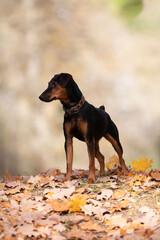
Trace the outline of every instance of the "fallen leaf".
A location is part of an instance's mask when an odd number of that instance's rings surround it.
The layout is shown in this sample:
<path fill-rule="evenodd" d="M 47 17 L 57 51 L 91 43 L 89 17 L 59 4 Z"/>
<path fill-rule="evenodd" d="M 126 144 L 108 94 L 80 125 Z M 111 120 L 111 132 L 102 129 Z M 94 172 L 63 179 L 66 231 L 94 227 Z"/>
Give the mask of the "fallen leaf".
<path fill-rule="evenodd" d="M 130 202 L 128 199 L 124 199 L 126 200 L 123 200 L 119 202 L 117 202 L 117 204 L 121 209 L 125 209 L 129 206 Z"/>
<path fill-rule="evenodd" d="M 52 177 L 50 176 L 56 177 L 56 176 L 61 174 L 61 170 L 59 169 L 53 168 L 51 168 L 46 171 L 41 173 L 40 175 L 44 176 L 45 177 Z"/>
<path fill-rule="evenodd" d="M 77 193 L 81 194 L 85 192 L 88 188 L 90 186 L 87 185 L 82 187 L 81 187 L 77 189 L 76 189 L 75 193 Z"/>
<path fill-rule="evenodd" d="M 85 205 L 86 205 L 86 197 L 84 195 L 78 194 L 76 195 L 74 195 L 69 202 L 69 213 L 74 212 L 80 212 L 82 211 L 81 208 L 82 207 Z"/>
<path fill-rule="evenodd" d="M 78 215 L 75 213 L 74 215 L 74 213 L 70 215 L 65 216 L 67 215 L 62 216 L 61 222 L 66 223 L 64 222 L 69 222 L 73 225 L 76 225 L 82 221 L 84 221 L 84 216 Z"/>
<path fill-rule="evenodd" d="M 67 212 L 69 209 L 69 201 L 67 199 L 63 201 L 60 201 L 56 199 L 49 199 L 51 200 L 47 200 L 47 203 L 51 204 L 52 207 L 54 211 L 59 212 Z"/>
<path fill-rule="evenodd" d="M 107 169 L 110 170 L 114 168 L 116 166 L 120 166 L 119 159 L 116 155 L 113 155 L 113 156 L 109 158 L 109 162 L 107 163 L 106 164 Z"/>
<path fill-rule="evenodd" d="M 49 189 L 49 193 L 46 189 L 44 192 L 44 196 L 46 194 L 46 198 L 47 197 L 50 199 L 58 199 L 62 200 L 66 198 L 68 198 L 72 195 L 75 190 L 75 186 L 72 186 L 72 187 L 64 189 L 62 188 L 63 189 L 59 188 Z M 47 192 L 47 195 L 46 193 Z"/>
<path fill-rule="evenodd" d="M 153 163 L 152 159 L 148 162 L 147 158 L 143 157 L 140 159 L 138 160 L 140 161 L 132 160 L 133 169 L 137 171 L 144 171 L 150 167 L 151 167 L 152 163 Z"/>
<path fill-rule="evenodd" d="M 103 204 L 99 201 L 93 199 L 89 199 L 88 198 L 87 203 L 91 203 L 95 206 L 101 207 L 102 205 Z"/>
<path fill-rule="evenodd" d="M 140 175 L 136 175 L 130 180 L 129 185 L 131 186 L 135 185 L 133 186 L 140 186 L 145 182 L 146 178 L 145 176 Z"/>
<path fill-rule="evenodd" d="M 32 184 L 35 185 L 39 182 L 41 181 L 41 177 L 37 175 L 35 176 L 31 176 L 28 180 L 27 182 Z"/>
<path fill-rule="evenodd" d="M 67 239 L 81 239 L 85 240 L 86 234 L 86 232 L 81 229 L 80 229 L 75 226 L 76 227 L 72 227 L 74 228 L 70 230 L 66 235 Z M 87 235 L 90 235 L 88 232 Z"/>
<path fill-rule="evenodd" d="M 17 209 L 19 209 L 19 203 L 18 205 L 17 201 L 13 200 L 9 201 L 11 202 L 11 207 Z"/>
<path fill-rule="evenodd" d="M 102 193 L 97 195 L 97 200 L 103 200 L 111 198 L 112 194 L 113 196 L 113 191 L 109 189 L 102 189 L 101 192 Z"/>
<path fill-rule="evenodd" d="M 153 179 L 157 181 L 160 181 L 160 170 L 152 170 L 150 173 L 150 175 L 152 178 Z"/>
<path fill-rule="evenodd" d="M 34 228 L 33 224 L 25 224 L 27 225 L 18 226 L 17 231 L 17 233 L 20 233 L 24 236 L 33 237 L 31 236 L 38 237 L 40 235 L 37 231 L 35 227 Z"/>
<path fill-rule="evenodd" d="M 94 215 L 99 218 L 101 219 L 103 216 L 103 215 L 106 211 L 106 209 L 104 208 L 98 207 L 97 205 L 97 207 L 90 204 L 89 205 L 81 206 L 82 211 L 86 214 L 85 215 L 93 216 Z"/>
<path fill-rule="evenodd" d="M 138 211 L 142 213 L 146 213 L 150 211 L 149 207 L 145 206 L 144 206 L 140 208 L 139 209 Z"/>
<path fill-rule="evenodd" d="M 112 229 L 116 227 L 118 227 L 123 228 L 127 223 L 127 219 L 125 218 L 120 214 L 116 215 L 115 215 L 111 217 L 110 218 L 108 222 L 105 224 L 111 229 Z"/>
<path fill-rule="evenodd" d="M 120 198 L 123 198 L 125 195 L 127 191 L 125 190 L 116 190 L 113 195 L 112 198 L 112 199 L 116 200 Z"/>
<path fill-rule="evenodd" d="M 83 230 L 86 230 L 100 232 L 104 232 L 107 230 L 103 227 L 102 227 L 96 223 L 94 223 L 94 222 L 90 220 L 91 221 L 89 221 L 85 223 L 80 224 L 80 228 Z"/>
<path fill-rule="evenodd" d="M 62 223 L 58 223 L 60 224 L 54 226 L 54 229 L 59 232 L 62 232 L 66 230 L 66 228 Z"/>
<path fill-rule="evenodd" d="M 154 210 L 150 209 L 151 210 L 147 212 L 147 214 L 139 219 L 137 219 L 137 222 L 143 223 L 145 227 L 152 227 L 156 226 L 159 222 L 159 218 L 160 218 L 158 211 L 157 214 Z"/>

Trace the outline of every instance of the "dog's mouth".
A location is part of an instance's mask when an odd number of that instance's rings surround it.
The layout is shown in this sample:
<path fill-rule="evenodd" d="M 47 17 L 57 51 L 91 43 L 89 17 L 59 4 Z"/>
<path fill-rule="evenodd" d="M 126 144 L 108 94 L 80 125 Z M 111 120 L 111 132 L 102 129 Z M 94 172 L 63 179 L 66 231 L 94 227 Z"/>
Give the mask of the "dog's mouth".
<path fill-rule="evenodd" d="M 50 102 L 57 99 L 56 97 L 50 98 L 52 99 L 47 99 L 40 95 L 39 98 L 40 100 L 46 102 Z"/>

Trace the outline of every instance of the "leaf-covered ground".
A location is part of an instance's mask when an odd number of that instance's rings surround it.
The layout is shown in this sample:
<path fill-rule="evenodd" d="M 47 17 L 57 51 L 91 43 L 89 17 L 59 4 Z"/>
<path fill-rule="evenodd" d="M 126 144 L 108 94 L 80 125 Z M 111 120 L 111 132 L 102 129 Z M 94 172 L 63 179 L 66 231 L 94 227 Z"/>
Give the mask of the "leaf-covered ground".
<path fill-rule="evenodd" d="M 122 239 L 127 240 L 131 239 L 138 240 L 149 239 L 156 240 L 160 239 L 160 171 L 142 172 L 136 172 L 132 170 L 128 176 L 124 176 L 120 170 L 117 168 L 113 170 L 108 170 L 104 176 L 98 178 L 98 171 L 96 171 L 96 184 L 86 184 L 88 171 L 78 170 L 73 170 L 72 181 L 63 182 L 65 175 L 57 169 L 51 169 L 38 175 L 28 177 L 4 175 L 0 182 L 0 239 L 16 239 L 20 240 L 25 239 L 48 239 L 63 240 L 67 239 L 74 240 L 91 240 Z"/>

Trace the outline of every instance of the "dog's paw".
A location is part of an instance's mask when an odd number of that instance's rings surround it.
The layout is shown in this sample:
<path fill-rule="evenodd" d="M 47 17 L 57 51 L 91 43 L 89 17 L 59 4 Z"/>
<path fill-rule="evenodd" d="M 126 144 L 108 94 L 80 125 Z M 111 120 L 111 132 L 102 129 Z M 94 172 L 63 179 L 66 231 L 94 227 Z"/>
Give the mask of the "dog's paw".
<path fill-rule="evenodd" d="M 70 181 L 71 181 L 71 176 L 67 176 L 66 174 L 65 180 L 64 178 L 63 182 Z"/>
<path fill-rule="evenodd" d="M 123 168 L 125 169 L 122 169 L 125 176 L 126 176 L 130 173 L 129 172 L 128 168 Z"/>
<path fill-rule="evenodd" d="M 91 184 L 94 183 L 95 183 L 95 177 L 88 177 L 87 183 Z"/>
<path fill-rule="evenodd" d="M 103 176 L 105 173 L 104 169 L 99 171 L 99 176 Z"/>

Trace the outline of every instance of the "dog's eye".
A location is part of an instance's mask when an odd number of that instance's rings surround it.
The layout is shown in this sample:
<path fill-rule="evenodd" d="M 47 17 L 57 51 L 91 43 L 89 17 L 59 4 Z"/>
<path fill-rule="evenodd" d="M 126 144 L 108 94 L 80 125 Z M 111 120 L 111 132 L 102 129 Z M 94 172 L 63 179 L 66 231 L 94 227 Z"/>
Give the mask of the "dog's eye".
<path fill-rule="evenodd" d="M 55 88 L 56 86 L 55 82 L 54 84 L 53 82 L 51 85 L 52 88 Z"/>

